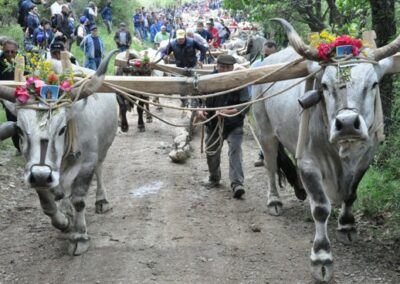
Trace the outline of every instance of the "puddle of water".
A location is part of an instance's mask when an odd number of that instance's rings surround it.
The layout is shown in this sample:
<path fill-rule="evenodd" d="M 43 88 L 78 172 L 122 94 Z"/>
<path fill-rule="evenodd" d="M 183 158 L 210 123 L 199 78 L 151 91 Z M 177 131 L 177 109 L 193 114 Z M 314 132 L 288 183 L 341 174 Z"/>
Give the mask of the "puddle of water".
<path fill-rule="evenodd" d="M 156 181 L 148 184 L 143 185 L 138 188 L 134 189 L 129 192 L 132 197 L 143 197 L 150 194 L 154 194 L 161 190 L 163 187 L 164 183 L 160 181 Z"/>

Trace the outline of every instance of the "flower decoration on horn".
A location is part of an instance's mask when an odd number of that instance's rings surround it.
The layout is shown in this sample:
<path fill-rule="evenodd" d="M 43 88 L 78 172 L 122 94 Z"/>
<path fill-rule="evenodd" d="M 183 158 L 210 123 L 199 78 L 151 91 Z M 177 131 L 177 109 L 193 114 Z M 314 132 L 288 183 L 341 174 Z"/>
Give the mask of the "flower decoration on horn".
<path fill-rule="evenodd" d="M 39 54 L 27 54 L 27 59 L 28 63 L 25 69 L 25 73 L 27 73 L 25 86 L 20 86 L 16 89 L 15 94 L 17 101 L 22 104 L 26 104 L 30 98 L 36 101 L 45 100 L 49 100 L 48 96 L 41 99 L 42 88 L 45 86 L 53 86 L 53 90 L 59 90 L 57 97 L 64 95 L 69 97 L 74 81 L 74 75 L 71 70 L 67 70 L 60 74 L 56 74 L 53 70 L 53 67 L 51 62 L 41 58 Z M 54 96 L 50 99 L 54 101 Z"/>
<path fill-rule="evenodd" d="M 323 61 L 328 61 L 334 58 L 340 57 L 344 55 L 349 55 L 358 56 L 364 46 L 362 40 L 354 38 L 348 35 L 336 36 L 331 34 L 326 31 L 322 31 L 321 33 L 315 33 L 311 34 L 310 39 L 310 45 L 318 50 L 318 57 Z"/>

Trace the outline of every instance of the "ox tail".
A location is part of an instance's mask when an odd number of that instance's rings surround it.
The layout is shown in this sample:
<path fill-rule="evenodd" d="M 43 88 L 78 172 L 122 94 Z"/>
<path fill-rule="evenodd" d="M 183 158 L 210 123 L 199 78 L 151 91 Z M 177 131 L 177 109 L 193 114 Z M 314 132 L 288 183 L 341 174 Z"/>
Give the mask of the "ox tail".
<path fill-rule="evenodd" d="M 306 199 L 307 195 L 305 190 L 300 179 L 297 169 L 293 162 L 287 154 L 282 144 L 279 143 L 278 151 L 277 164 L 278 168 L 279 184 L 282 188 L 282 182 L 285 178 L 294 189 L 296 197 L 300 200 L 304 201 Z"/>

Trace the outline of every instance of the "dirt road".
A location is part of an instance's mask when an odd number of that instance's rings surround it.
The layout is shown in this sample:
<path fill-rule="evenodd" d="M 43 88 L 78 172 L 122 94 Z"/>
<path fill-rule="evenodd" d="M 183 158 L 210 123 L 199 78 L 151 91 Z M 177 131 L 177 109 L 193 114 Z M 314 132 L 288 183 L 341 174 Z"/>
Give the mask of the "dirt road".
<path fill-rule="evenodd" d="M 314 232 L 314 226 L 309 211 L 308 202 L 297 202 L 291 189 L 281 190 L 284 202 L 284 214 L 279 217 L 269 216 L 266 211 L 266 179 L 263 168 L 254 168 L 253 163 L 257 153 L 256 145 L 250 134 L 246 134 L 244 145 L 244 159 L 247 191 L 243 200 L 234 200 L 228 187 L 227 158 L 223 159 L 223 187 L 213 190 L 207 190 L 199 184 L 207 175 L 205 156 L 200 154 L 200 137 L 194 139 L 192 156 L 185 165 L 172 164 L 167 155 L 174 130 L 158 121 L 146 125 L 146 133 L 139 133 L 136 128 L 136 115 L 129 114 L 131 131 L 127 134 L 119 134 L 109 152 L 105 167 L 105 180 L 113 210 L 104 215 L 94 214 L 94 187 L 88 199 L 87 220 L 91 246 L 85 255 L 74 257 L 67 255 L 67 243 L 64 236 L 51 226 L 48 218 L 42 213 L 36 193 L 25 186 L 21 181 L 22 171 L 20 157 L 15 157 L 13 148 L 0 154 L 0 283 L 313 283 L 309 271 L 309 255 Z M 330 222 L 330 234 L 335 264 L 335 283 L 400 283 L 400 252 L 398 243 L 386 243 L 371 237 L 363 226 L 358 242 L 352 247 L 345 247 L 336 240 L 334 235 L 336 220 L 334 216 Z M 170 120 L 173 115 L 165 110 L 161 114 Z M 225 145 L 223 156 L 227 157 Z"/>

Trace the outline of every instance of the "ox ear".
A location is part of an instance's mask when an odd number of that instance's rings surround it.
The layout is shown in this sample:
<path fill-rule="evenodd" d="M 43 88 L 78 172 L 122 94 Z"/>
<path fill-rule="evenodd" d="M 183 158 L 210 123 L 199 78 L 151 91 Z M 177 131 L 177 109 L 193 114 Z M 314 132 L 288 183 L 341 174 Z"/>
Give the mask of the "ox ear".
<path fill-rule="evenodd" d="M 376 73 L 378 77 L 378 80 L 382 80 L 381 79 L 392 67 L 394 63 L 394 61 L 392 57 L 388 57 L 379 61 L 379 64 L 375 66 Z"/>

